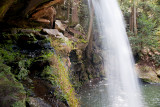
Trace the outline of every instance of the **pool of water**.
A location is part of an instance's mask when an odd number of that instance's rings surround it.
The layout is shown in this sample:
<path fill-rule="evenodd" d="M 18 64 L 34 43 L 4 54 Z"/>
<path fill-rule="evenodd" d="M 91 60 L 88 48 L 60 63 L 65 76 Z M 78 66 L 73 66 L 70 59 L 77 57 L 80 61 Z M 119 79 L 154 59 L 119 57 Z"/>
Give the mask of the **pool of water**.
<path fill-rule="evenodd" d="M 80 93 L 81 105 L 81 107 L 106 107 L 110 105 L 108 101 L 107 103 L 107 94 L 106 96 L 107 90 L 107 85 L 105 81 L 100 81 L 99 83 L 95 84 L 90 83 L 90 84 L 83 87 Z M 160 85 L 154 84 L 144 84 L 146 85 L 141 85 L 142 94 L 145 102 L 146 103 L 145 107 L 160 107 Z"/>

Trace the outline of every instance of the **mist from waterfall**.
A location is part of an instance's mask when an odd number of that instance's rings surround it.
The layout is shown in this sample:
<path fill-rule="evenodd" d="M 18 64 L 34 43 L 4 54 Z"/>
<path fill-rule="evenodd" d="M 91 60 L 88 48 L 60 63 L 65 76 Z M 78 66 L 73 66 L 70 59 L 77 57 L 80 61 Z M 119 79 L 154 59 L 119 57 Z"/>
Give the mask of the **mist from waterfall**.
<path fill-rule="evenodd" d="M 138 78 L 137 78 L 134 66 L 134 62 L 133 58 L 132 53 L 128 39 L 125 28 L 125 25 L 122 13 L 116 0 L 92 0 L 92 3 L 94 8 L 98 26 L 99 26 L 99 31 L 103 41 L 102 43 L 104 53 L 103 53 L 105 69 L 108 84 L 107 87 L 107 91 L 106 95 L 109 103 L 108 102 L 108 107 L 144 107 L 143 101 L 142 101 L 140 88 L 138 82 Z"/>

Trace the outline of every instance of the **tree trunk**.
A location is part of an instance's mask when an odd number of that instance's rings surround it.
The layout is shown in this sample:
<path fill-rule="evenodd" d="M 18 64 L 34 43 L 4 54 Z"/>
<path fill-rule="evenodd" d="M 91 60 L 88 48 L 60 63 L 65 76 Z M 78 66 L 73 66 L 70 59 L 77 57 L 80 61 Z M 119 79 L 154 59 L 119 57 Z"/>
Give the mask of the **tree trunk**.
<path fill-rule="evenodd" d="M 132 1 L 133 5 L 131 8 L 130 22 L 130 31 L 134 33 L 135 37 L 137 34 L 137 13 L 136 4 L 135 0 Z"/>
<path fill-rule="evenodd" d="M 70 12 L 71 8 L 71 1 L 69 0 L 67 2 L 68 7 L 66 8 L 68 9 L 67 12 L 68 21 L 70 21 L 70 17 L 71 11 Z"/>
<path fill-rule="evenodd" d="M 88 11 L 90 11 L 90 19 L 88 31 L 88 35 L 87 40 L 89 41 L 87 49 L 87 56 L 90 60 L 91 58 L 91 54 L 93 42 L 93 37 L 92 33 L 93 21 L 94 13 L 94 9 L 92 3 L 92 1 L 90 1 L 91 6 L 89 7 L 92 8 Z"/>
<path fill-rule="evenodd" d="M 136 7 L 135 0 L 134 1 L 134 8 L 133 6 L 134 10 L 134 14 L 133 12 L 134 16 L 133 15 L 134 19 L 133 17 L 134 20 L 133 23 L 134 21 L 134 33 L 136 37 L 137 33 L 137 11 Z"/>
<path fill-rule="evenodd" d="M 89 40 L 91 36 L 92 29 L 93 23 L 94 11 L 92 3 L 91 5 L 91 9 L 89 10 L 90 12 L 90 19 L 88 31 L 88 35 L 87 39 L 89 42 Z"/>
<path fill-rule="evenodd" d="M 72 0 L 72 24 L 78 24 L 79 23 L 78 10 L 79 1 L 77 0 Z"/>
<path fill-rule="evenodd" d="M 132 6 L 131 8 L 131 12 L 130 17 L 130 31 L 133 32 L 134 32 L 133 27 L 133 15 L 134 17 L 133 12 L 134 14 L 133 10 L 134 10 Z"/>

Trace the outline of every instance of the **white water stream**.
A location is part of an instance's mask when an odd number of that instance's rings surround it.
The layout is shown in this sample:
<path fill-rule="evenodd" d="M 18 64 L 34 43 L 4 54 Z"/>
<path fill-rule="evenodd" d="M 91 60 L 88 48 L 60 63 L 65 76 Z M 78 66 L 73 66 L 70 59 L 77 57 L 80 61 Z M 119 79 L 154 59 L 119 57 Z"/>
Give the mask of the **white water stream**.
<path fill-rule="evenodd" d="M 97 21 L 99 28 L 99 32 L 101 33 L 103 40 L 104 57 L 105 63 L 104 61 L 106 75 L 108 84 L 107 87 L 107 93 L 103 93 L 105 94 L 109 97 L 107 98 L 109 103 L 107 107 L 144 107 L 143 103 L 142 102 L 141 93 L 138 82 L 134 66 L 134 62 L 130 46 L 126 32 L 125 27 L 125 25 L 122 13 L 116 0 L 92 0 L 93 6 L 95 10 L 95 14 L 97 19 Z"/>

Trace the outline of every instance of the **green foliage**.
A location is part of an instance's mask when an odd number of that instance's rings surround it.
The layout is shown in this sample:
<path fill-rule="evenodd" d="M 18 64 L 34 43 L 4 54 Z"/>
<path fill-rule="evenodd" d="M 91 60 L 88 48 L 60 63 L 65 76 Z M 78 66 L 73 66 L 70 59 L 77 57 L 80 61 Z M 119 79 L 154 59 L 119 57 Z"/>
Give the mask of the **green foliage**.
<path fill-rule="evenodd" d="M 156 4 L 157 2 L 157 5 L 160 5 L 160 0 L 157 0 Z"/>
<path fill-rule="evenodd" d="M 28 77 L 29 70 L 25 69 L 26 68 L 21 68 L 17 76 L 16 74 L 16 76 L 19 80 L 24 79 L 26 79 L 27 75 Z"/>
<path fill-rule="evenodd" d="M 145 15 L 144 13 L 140 15 L 138 19 L 138 35 L 136 36 L 131 36 L 130 39 L 133 49 L 133 51 L 137 51 L 138 52 L 144 47 L 148 47 L 152 48 L 150 47 L 158 48 L 159 45 L 158 42 L 157 36 L 155 36 L 155 32 L 156 22 L 147 16 L 146 17 L 146 13 Z"/>
<path fill-rule="evenodd" d="M 137 22 L 138 32 L 137 36 L 133 36 L 135 35 L 128 29 L 129 26 L 127 28 L 127 33 L 128 33 L 131 45 L 134 52 L 134 53 L 139 52 L 145 47 L 154 48 L 157 50 L 158 50 L 160 45 L 159 42 L 160 41 L 159 36 L 158 38 L 159 32 L 160 18 L 160 6 L 156 3 L 160 1 L 158 0 L 150 0 L 148 1 L 144 1 L 146 2 L 140 1 L 136 1 L 137 15 Z M 129 25 L 130 18 L 131 16 L 131 8 L 133 4 L 128 0 L 122 0 L 124 1 L 119 0 L 120 5 L 126 20 L 128 21 L 127 25 Z"/>
<path fill-rule="evenodd" d="M 50 78 L 48 77 L 53 76 L 54 78 L 53 72 L 53 68 L 49 66 L 47 66 L 47 68 L 46 66 L 41 74 L 42 77 L 45 77 Z"/>

